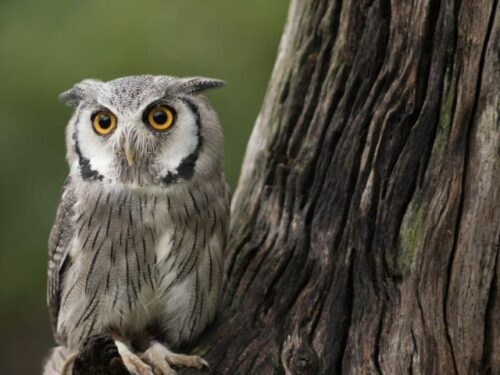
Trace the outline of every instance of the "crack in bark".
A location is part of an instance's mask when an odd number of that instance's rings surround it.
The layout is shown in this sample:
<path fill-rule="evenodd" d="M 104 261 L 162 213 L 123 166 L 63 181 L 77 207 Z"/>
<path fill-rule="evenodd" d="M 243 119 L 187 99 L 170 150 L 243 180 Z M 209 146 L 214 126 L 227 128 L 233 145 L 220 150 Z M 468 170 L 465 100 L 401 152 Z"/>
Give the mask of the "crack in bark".
<path fill-rule="evenodd" d="M 465 196 L 465 190 L 468 174 L 468 170 L 471 135 L 475 122 L 477 109 L 478 105 L 479 95 L 481 91 L 482 77 L 484 69 L 485 57 L 490 37 L 492 32 L 498 0 L 493 0 L 493 2 L 488 20 L 488 24 L 482 45 L 478 71 L 474 101 L 469 120 L 469 123 L 466 131 L 464 156 L 463 159 L 463 167 L 460 198 L 454 235 L 452 249 L 449 259 L 448 272 L 448 283 L 443 301 L 444 307 L 445 330 L 448 343 L 450 347 L 455 373 L 459 373 L 455 351 L 449 329 L 448 312 L 450 279 L 453 271 L 453 265 L 455 258 L 462 220 L 463 211 Z"/>
<path fill-rule="evenodd" d="M 496 269 L 498 269 L 500 248 L 500 242 L 496 246 L 496 253 L 495 264 L 497 265 L 490 283 L 484 321 L 484 337 L 483 344 L 482 367 L 481 371 L 485 374 L 493 371 L 493 363 L 496 359 L 493 357 L 494 349 L 493 337 L 494 332 L 493 321 L 499 318 L 494 316 L 494 306 L 498 303 L 497 301 L 500 291 L 497 286 L 498 284 L 498 275 Z M 498 237 L 500 241 L 500 233 L 499 232 Z"/>

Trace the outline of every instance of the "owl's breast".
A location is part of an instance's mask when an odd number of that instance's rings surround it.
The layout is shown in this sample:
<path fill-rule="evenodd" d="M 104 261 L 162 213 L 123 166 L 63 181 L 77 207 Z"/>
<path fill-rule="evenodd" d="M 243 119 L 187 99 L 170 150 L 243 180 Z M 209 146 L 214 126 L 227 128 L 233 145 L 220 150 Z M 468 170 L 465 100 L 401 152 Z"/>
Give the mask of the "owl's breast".
<path fill-rule="evenodd" d="M 191 200 L 173 200 L 172 196 L 165 194 L 153 194 L 122 190 L 118 191 L 101 191 L 95 195 L 90 193 L 76 204 L 75 227 L 77 235 L 73 238 L 70 254 L 73 262 L 65 277 L 59 323 L 63 330 L 80 329 L 89 331 L 110 328 L 117 329 L 125 334 L 139 331 L 151 325 L 159 325 L 172 342 L 183 341 L 198 333 L 214 315 L 221 285 L 222 223 L 217 217 L 217 206 L 201 195 L 187 195 Z"/>

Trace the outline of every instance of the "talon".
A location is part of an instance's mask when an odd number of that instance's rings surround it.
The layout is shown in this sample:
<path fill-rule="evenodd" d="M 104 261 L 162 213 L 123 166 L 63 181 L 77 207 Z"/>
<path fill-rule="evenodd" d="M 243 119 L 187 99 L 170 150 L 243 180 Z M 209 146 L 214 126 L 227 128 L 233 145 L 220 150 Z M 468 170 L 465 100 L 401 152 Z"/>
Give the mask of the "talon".
<path fill-rule="evenodd" d="M 70 375 L 73 370 L 72 371 L 72 366 L 73 366 L 77 357 L 77 355 L 75 354 L 73 354 L 69 356 L 64 363 L 61 373 L 63 375 Z"/>
<path fill-rule="evenodd" d="M 210 367 L 208 362 L 204 359 L 200 357 L 202 362 L 202 364 L 206 369 L 210 370 Z"/>

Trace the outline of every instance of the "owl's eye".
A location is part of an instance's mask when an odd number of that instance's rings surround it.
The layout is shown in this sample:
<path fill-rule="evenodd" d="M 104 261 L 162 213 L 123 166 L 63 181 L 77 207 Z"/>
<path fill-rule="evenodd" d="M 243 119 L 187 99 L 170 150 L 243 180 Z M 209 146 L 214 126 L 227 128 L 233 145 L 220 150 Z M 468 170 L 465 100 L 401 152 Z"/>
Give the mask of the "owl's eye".
<path fill-rule="evenodd" d="M 164 131 L 168 129 L 174 122 L 175 118 L 174 110 L 169 107 L 163 105 L 159 105 L 151 108 L 147 113 L 147 122 L 152 129 L 158 131 Z"/>
<path fill-rule="evenodd" d="M 95 131 L 100 135 L 108 135 L 116 126 L 117 120 L 115 115 L 108 111 L 100 111 L 95 113 L 91 116 L 92 124 Z"/>

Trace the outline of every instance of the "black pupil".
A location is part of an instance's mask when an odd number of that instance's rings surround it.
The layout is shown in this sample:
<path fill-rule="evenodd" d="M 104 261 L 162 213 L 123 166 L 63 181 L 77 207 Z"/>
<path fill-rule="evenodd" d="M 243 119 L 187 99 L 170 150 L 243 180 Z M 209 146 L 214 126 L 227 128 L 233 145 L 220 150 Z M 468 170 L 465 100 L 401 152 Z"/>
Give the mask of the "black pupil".
<path fill-rule="evenodd" d="M 153 118 L 156 124 L 162 125 L 166 123 L 167 121 L 167 115 L 164 111 L 158 110 L 153 113 Z"/>
<path fill-rule="evenodd" d="M 100 127 L 104 129 L 108 129 L 111 125 L 111 120 L 110 116 L 106 115 L 107 114 L 103 114 L 99 116 L 99 123 Z"/>

